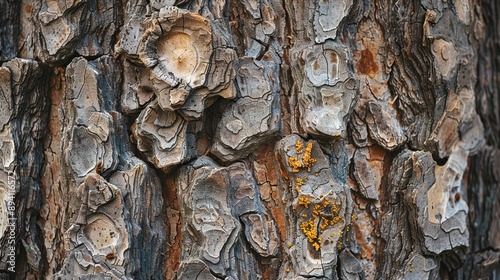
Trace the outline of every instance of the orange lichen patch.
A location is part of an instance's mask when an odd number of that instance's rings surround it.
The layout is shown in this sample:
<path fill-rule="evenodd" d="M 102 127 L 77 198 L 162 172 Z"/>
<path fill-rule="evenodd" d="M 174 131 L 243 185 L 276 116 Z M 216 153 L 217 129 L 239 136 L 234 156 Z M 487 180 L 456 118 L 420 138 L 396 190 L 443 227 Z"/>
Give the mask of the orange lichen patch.
<path fill-rule="evenodd" d="M 297 155 L 302 154 L 303 154 L 302 159 L 300 159 L 297 157 L 290 156 L 288 159 L 288 163 L 294 173 L 299 172 L 300 168 L 307 168 L 309 173 L 311 170 L 312 165 L 316 162 L 316 159 L 311 156 L 312 149 L 313 145 L 311 142 L 307 144 L 305 150 L 303 149 L 303 145 L 302 141 L 298 140 L 295 145 Z"/>
<path fill-rule="evenodd" d="M 339 216 L 333 216 L 333 217 L 330 221 L 330 225 L 332 225 L 332 226 L 339 222 L 342 218 Z"/>
<path fill-rule="evenodd" d="M 308 198 L 306 197 L 300 197 L 298 203 L 299 205 L 303 205 L 306 208 L 308 208 L 310 204 L 310 202 Z"/>
<path fill-rule="evenodd" d="M 326 200 L 325 200 L 321 203 L 323 207 L 328 207 L 326 206 L 330 205 L 330 201 Z"/>
<path fill-rule="evenodd" d="M 312 146 L 313 146 L 312 143 L 308 143 L 304 152 L 304 154 L 302 160 L 303 166 L 301 167 L 307 167 L 309 173 L 311 167 L 316 161 L 316 159 L 312 157 L 311 158 Z"/>
<path fill-rule="evenodd" d="M 373 54 L 369 49 L 366 49 L 361 52 L 361 57 L 359 61 L 357 63 L 357 70 L 361 73 L 367 75 L 372 78 L 374 78 L 377 73 L 379 72 L 380 68 L 375 60 L 375 56 Z"/>
<path fill-rule="evenodd" d="M 296 157 L 289 157 L 288 162 L 290 167 L 292 167 L 292 172 L 299 172 L 299 168 L 302 167 L 302 164 L 300 160 Z"/>
<path fill-rule="evenodd" d="M 314 219 L 310 219 L 310 220 L 305 221 L 300 224 L 300 228 L 301 230 L 307 238 L 310 243 L 316 242 L 318 237 L 317 228 Z"/>
<path fill-rule="evenodd" d="M 343 231 L 341 230 L 339 233 L 339 238 L 337 242 L 337 249 L 340 250 L 343 248 L 343 244 L 342 239 L 343 235 Z"/>
<path fill-rule="evenodd" d="M 315 205 L 314 205 L 312 213 L 313 218 L 318 218 L 320 214 L 322 209 L 321 206 L 322 205 L 317 204 Z"/>
<path fill-rule="evenodd" d="M 300 187 L 304 185 L 305 183 L 305 182 L 302 178 L 298 177 L 296 179 L 296 185 L 295 187 L 297 191 L 300 191 Z"/>
<path fill-rule="evenodd" d="M 296 153 L 298 154 L 302 154 L 303 152 L 303 144 L 301 140 L 297 140 L 296 145 L 295 143 Z"/>
<path fill-rule="evenodd" d="M 320 215 L 321 219 L 320 228 L 320 233 L 324 231 L 328 226 L 333 226 L 342 220 L 342 219 L 340 216 L 336 215 Z"/>
<path fill-rule="evenodd" d="M 320 230 L 320 232 L 322 232 L 326 229 L 329 224 L 329 222 L 327 218 L 325 217 L 321 217 Z"/>
<path fill-rule="evenodd" d="M 328 227 L 333 226 L 342 220 L 342 217 L 336 213 L 332 213 L 334 207 L 339 210 L 339 206 L 336 204 L 330 208 L 332 202 L 328 200 L 325 200 L 321 202 L 314 205 L 311 214 L 311 218 L 306 221 L 301 223 L 300 228 L 301 230 L 308 239 L 309 243 L 316 249 L 314 250 L 319 250 L 321 242 L 321 238 L 317 235 L 319 230 L 319 234 L 323 233 Z M 308 217 L 304 216 L 302 213 L 302 217 Z M 310 204 L 309 200 L 306 201 Z M 319 228 L 317 225 L 319 222 Z M 332 235 L 329 237 L 333 237 Z"/>
<path fill-rule="evenodd" d="M 25 8 L 26 13 L 31 13 L 32 6 L 30 5 L 26 5 Z"/>
<path fill-rule="evenodd" d="M 320 248 L 322 246 L 320 245 L 321 239 L 321 237 L 320 239 L 319 237 L 317 242 L 313 242 L 312 245 L 317 252 Z"/>
<path fill-rule="evenodd" d="M 339 205 L 335 204 L 332 206 L 332 212 L 334 213 L 338 213 L 340 209 Z"/>

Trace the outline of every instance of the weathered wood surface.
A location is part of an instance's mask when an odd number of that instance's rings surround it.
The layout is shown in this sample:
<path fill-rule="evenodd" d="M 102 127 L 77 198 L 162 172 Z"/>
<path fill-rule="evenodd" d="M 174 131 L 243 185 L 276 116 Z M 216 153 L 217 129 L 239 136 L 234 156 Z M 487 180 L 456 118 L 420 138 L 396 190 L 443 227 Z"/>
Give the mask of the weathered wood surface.
<path fill-rule="evenodd" d="M 495 1 L 449 0 L 313 0 L 245 0 L 239 1 L 169 0 L 5 1 L 0 1 L 0 272 L 2 279 L 452 279 L 494 279 L 500 276 L 500 101 L 499 89 L 500 7 Z M 15 252 L 15 272 L 9 271 L 11 251 Z M 15 217 L 15 239 L 11 235 L 9 219 Z"/>

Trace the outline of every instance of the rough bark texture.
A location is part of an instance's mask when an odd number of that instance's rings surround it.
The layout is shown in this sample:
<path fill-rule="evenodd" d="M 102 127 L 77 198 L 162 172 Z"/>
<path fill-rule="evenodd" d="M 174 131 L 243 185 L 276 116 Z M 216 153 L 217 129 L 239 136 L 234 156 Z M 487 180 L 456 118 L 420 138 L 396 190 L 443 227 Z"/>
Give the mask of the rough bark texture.
<path fill-rule="evenodd" d="M 500 53 L 500 5 L 492 0 L 152 0 L 0 1 L 0 278 L 5 279 L 492 279 L 500 278 Z"/>

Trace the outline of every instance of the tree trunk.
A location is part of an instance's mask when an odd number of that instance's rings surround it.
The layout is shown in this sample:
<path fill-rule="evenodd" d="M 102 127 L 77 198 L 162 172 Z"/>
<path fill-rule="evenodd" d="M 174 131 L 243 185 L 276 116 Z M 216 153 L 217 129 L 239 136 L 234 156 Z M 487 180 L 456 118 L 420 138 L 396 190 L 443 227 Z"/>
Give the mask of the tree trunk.
<path fill-rule="evenodd" d="M 66 1 L 0 0 L 0 212 L 0 273 L 3 279 L 497 279 L 500 274 L 500 121 L 499 69 L 500 5 L 493 0 L 319 0 L 311 1 L 289 0 L 140 0 Z"/>

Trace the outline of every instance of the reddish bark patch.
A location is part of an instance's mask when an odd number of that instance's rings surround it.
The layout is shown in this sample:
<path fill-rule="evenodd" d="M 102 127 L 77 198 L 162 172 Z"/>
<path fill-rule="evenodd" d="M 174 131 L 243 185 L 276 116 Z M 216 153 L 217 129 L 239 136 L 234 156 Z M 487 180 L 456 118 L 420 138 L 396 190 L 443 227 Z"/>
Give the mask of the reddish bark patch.
<path fill-rule="evenodd" d="M 279 230 L 282 246 L 284 245 L 286 238 L 286 225 L 284 213 L 281 211 L 283 210 L 278 207 L 271 209 L 271 211 L 273 216 L 276 222 L 276 224 Z"/>
<path fill-rule="evenodd" d="M 31 13 L 32 6 L 30 5 L 26 5 L 25 8 L 26 13 Z"/>
<path fill-rule="evenodd" d="M 281 162 L 281 155 L 278 153 L 276 153 L 276 159 L 278 163 L 279 170 L 282 177 L 286 180 L 288 180 L 288 174 L 286 170 L 283 166 Z"/>
<path fill-rule="evenodd" d="M 386 151 L 386 150 L 381 147 L 377 145 L 374 145 L 370 147 L 370 156 L 371 160 L 376 160 L 383 161 L 387 152 Z"/>
<path fill-rule="evenodd" d="M 271 279 L 271 269 L 270 265 L 263 265 L 262 272 L 262 277 L 264 280 L 268 280 Z"/>
<path fill-rule="evenodd" d="M 182 218 L 179 214 L 179 220 L 175 226 L 175 230 L 169 227 L 174 226 L 168 220 L 170 218 L 166 213 L 168 213 L 168 209 L 164 209 L 165 212 L 165 225 L 167 229 L 167 242 L 165 250 L 165 259 L 163 269 L 163 275 L 165 279 L 173 279 L 175 274 L 179 267 L 182 244 Z M 175 176 L 169 176 L 160 174 L 160 180 L 164 182 L 163 189 L 164 207 L 169 208 L 174 211 L 179 211 L 179 206 L 177 197 Z M 175 232 L 177 236 L 171 236 Z"/>
<path fill-rule="evenodd" d="M 361 52 L 361 57 L 357 64 L 357 68 L 360 73 L 370 76 L 373 79 L 380 69 L 378 65 L 375 60 L 375 57 L 371 51 L 367 49 L 366 49 Z"/>
<path fill-rule="evenodd" d="M 361 224 L 355 223 L 353 225 L 355 229 L 355 234 L 357 243 L 360 245 L 361 250 L 361 258 L 371 260 L 373 257 L 372 245 L 371 247 L 366 241 L 364 234 L 367 231 L 360 225 Z"/>

